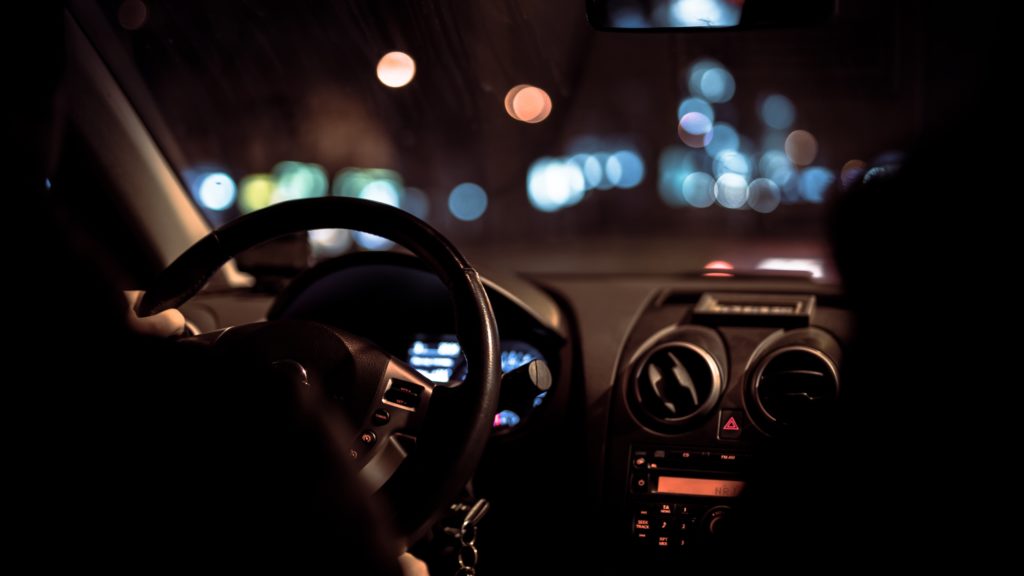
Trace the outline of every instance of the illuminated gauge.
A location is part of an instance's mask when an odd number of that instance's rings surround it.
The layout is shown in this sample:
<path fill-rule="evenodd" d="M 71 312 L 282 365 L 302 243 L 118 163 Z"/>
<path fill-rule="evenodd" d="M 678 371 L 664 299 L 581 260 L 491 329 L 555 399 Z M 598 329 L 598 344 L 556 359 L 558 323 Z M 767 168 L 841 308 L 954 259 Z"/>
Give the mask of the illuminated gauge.
<path fill-rule="evenodd" d="M 462 381 L 466 374 L 466 363 L 461 347 L 455 337 L 451 335 L 419 336 L 409 346 L 407 359 L 409 364 L 430 380 L 441 385 L 448 385 Z M 534 347 L 522 341 L 502 341 L 501 368 L 504 374 L 538 359 L 543 360 L 543 355 Z M 498 429 L 509 429 L 517 426 L 526 415 L 505 409 L 498 412 L 495 416 L 493 428 Z M 539 407 L 546 396 L 546 392 L 542 392 L 533 400 L 532 409 Z"/>

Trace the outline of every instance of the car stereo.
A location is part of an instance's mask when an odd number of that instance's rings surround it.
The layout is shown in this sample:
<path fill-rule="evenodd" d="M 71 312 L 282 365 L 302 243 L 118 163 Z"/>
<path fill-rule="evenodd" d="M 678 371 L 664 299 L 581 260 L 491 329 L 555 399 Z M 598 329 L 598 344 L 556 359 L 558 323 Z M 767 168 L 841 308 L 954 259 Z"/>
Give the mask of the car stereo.
<path fill-rule="evenodd" d="M 745 486 L 744 473 L 750 466 L 750 456 L 745 453 L 673 447 L 634 447 L 630 451 L 628 518 L 631 539 L 636 546 L 676 552 L 683 552 L 723 542 L 734 529 L 738 499 Z"/>

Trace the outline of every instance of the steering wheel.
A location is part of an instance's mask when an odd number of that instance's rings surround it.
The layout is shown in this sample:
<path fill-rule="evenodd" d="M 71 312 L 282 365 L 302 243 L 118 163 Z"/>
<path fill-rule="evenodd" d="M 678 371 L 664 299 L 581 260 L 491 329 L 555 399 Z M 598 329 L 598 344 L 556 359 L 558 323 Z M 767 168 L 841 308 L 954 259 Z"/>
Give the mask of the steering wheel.
<path fill-rule="evenodd" d="M 489 436 L 498 398 L 500 378 L 500 346 L 494 313 L 478 274 L 452 244 L 431 226 L 403 211 L 380 203 L 358 199 L 333 197 L 286 202 L 238 218 L 198 241 L 162 272 L 140 301 L 137 312 L 142 317 L 181 305 L 191 298 L 222 265 L 244 250 L 282 235 L 322 228 L 344 228 L 379 235 L 400 244 L 422 259 L 448 288 L 454 307 L 457 336 L 469 366 L 466 378 L 460 385 L 438 387 L 402 362 L 360 337 L 317 323 L 301 321 L 272 321 L 243 325 L 192 338 L 217 350 L 263 367 L 301 386 L 317 387 L 345 411 L 356 436 L 347 455 L 369 488 L 384 492 L 394 512 L 397 530 L 412 541 L 422 535 L 436 516 L 455 499 L 475 469 Z M 410 438 L 415 440 L 415 450 L 407 450 Z"/>

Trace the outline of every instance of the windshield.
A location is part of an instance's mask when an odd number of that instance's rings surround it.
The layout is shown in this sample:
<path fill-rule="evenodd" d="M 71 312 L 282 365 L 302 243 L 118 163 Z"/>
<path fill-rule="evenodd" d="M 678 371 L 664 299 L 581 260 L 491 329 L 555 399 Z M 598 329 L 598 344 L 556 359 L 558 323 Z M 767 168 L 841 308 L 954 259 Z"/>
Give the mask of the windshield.
<path fill-rule="evenodd" d="M 826 27 L 711 33 L 599 33 L 588 28 L 582 3 L 544 0 L 468 1 L 156 2 L 108 0 L 101 3 L 146 84 L 160 118 L 145 118 L 168 127 L 162 142 L 196 201 L 214 225 L 275 202 L 320 195 L 357 196 L 395 204 L 427 220 L 477 259 L 539 270 L 678 272 L 701 268 L 709 259 L 725 259 L 747 269 L 802 257 L 827 268 L 826 205 L 830 196 L 871 169 L 898 161 L 898 147 L 918 130 L 917 64 L 899 56 L 913 52 L 916 39 L 898 32 L 908 9 L 882 2 L 845 3 L 837 23 Z M 377 238 L 328 231 L 310 234 L 316 256 L 388 247 Z"/>

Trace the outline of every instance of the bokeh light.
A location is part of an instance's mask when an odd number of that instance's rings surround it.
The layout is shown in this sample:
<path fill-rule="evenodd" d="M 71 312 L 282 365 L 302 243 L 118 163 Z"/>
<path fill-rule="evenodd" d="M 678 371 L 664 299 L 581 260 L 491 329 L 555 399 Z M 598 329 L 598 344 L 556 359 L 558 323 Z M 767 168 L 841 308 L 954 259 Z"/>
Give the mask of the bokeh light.
<path fill-rule="evenodd" d="M 693 64 L 690 69 L 687 83 L 691 93 L 702 98 L 711 103 L 723 103 L 731 100 L 735 92 L 735 80 L 729 71 L 720 63 L 711 59 L 702 59 Z"/>
<path fill-rule="evenodd" d="M 194 194 L 196 199 L 204 208 L 214 211 L 223 211 L 234 205 L 236 194 L 236 185 L 233 179 L 227 174 L 223 172 L 213 172 L 199 176 L 196 181 Z"/>
<path fill-rule="evenodd" d="M 689 112 L 680 119 L 678 125 L 678 134 L 683 143 L 692 148 L 701 148 L 708 145 L 713 140 L 712 127 L 712 123 L 708 117 L 698 112 Z"/>
<path fill-rule="evenodd" d="M 293 200 L 321 197 L 327 195 L 328 189 L 328 179 L 325 170 L 320 165 L 289 161 L 278 163 L 274 168 L 273 173 L 276 184 L 272 198 L 272 203 L 278 203 Z"/>
<path fill-rule="evenodd" d="M 470 182 L 460 184 L 453 188 L 448 199 L 448 207 L 454 217 L 463 221 L 473 221 L 479 219 L 486 211 L 488 203 L 487 193 L 480 185 Z"/>
<path fill-rule="evenodd" d="M 705 208 L 711 206 L 715 201 L 715 179 L 709 174 L 702 172 L 693 172 L 684 179 L 682 188 L 684 198 L 688 204 L 698 208 Z"/>
<path fill-rule="evenodd" d="M 585 188 L 588 190 L 595 188 L 601 183 L 604 176 L 604 167 L 602 162 L 597 159 L 594 155 L 582 153 L 571 156 L 570 161 L 580 168 L 584 176 Z"/>
<path fill-rule="evenodd" d="M 787 130 L 793 125 L 796 115 L 796 108 L 790 99 L 783 95 L 779 94 L 773 94 L 766 97 L 761 103 L 759 110 L 760 116 L 765 125 L 776 130 Z"/>
<path fill-rule="evenodd" d="M 416 72 L 416 66 L 415 62 L 411 56 L 401 51 L 394 51 L 386 54 L 379 60 L 376 71 L 378 79 L 386 86 L 393 88 L 397 88 L 405 86 L 413 80 Z"/>
<path fill-rule="evenodd" d="M 576 204 L 582 200 L 586 190 L 586 180 L 582 170 L 576 162 L 544 157 L 537 160 L 531 166 L 527 175 L 527 188 L 528 200 L 533 207 L 543 212 L 553 212 Z M 610 156 L 606 155 L 605 160 L 609 160 Z"/>
<path fill-rule="evenodd" d="M 704 270 L 734 270 L 734 265 L 728 261 L 722 260 L 713 260 L 704 265 Z"/>
<path fill-rule="evenodd" d="M 738 209 L 743 207 L 747 204 L 748 192 L 747 179 L 742 175 L 734 173 L 727 173 L 719 177 L 714 186 L 714 197 L 721 206 L 731 209 Z"/>
<path fill-rule="evenodd" d="M 609 160 L 615 159 L 618 163 L 621 169 L 621 175 L 616 185 L 620 188 L 624 189 L 628 189 L 636 187 L 643 181 L 645 174 L 645 166 L 643 161 L 639 154 L 635 151 L 626 149 L 627 150 L 620 150 L 612 154 Z"/>
<path fill-rule="evenodd" d="M 687 206 L 687 202 L 683 193 L 683 183 L 687 176 L 696 169 L 696 163 L 693 158 L 697 153 L 678 146 L 674 146 L 664 149 L 661 153 L 659 159 L 659 172 L 658 189 L 660 197 L 668 206 L 675 207 Z"/>
<path fill-rule="evenodd" d="M 239 184 L 239 193 L 237 203 L 239 211 L 243 214 L 250 213 L 268 207 L 272 202 L 276 184 L 274 178 L 271 174 L 251 174 L 242 179 Z"/>
<path fill-rule="evenodd" d="M 812 278 L 820 279 L 824 277 L 824 264 L 823 260 L 814 258 L 783 258 L 775 257 L 761 260 L 755 267 L 759 270 L 788 271 L 796 271 L 809 272 Z"/>
<path fill-rule="evenodd" d="M 513 118 L 519 121 L 532 124 L 541 122 L 549 116 L 552 110 L 552 101 L 547 92 L 540 88 L 525 84 L 521 84 L 514 87 L 507 92 L 505 100 L 505 110 Z"/>
<path fill-rule="evenodd" d="M 816 203 L 820 203 L 824 201 L 825 195 L 829 188 L 835 180 L 835 176 L 833 172 L 827 168 L 815 166 L 808 168 L 801 173 L 799 179 L 799 190 L 801 198 L 807 202 Z"/>
<path fill-rule="evenodd" d="M 752 181 L 748 187 L 748 198 L 747 202 L 750 208 L 758 212 L 767 214 L 772 212 L 777 209 L 781 202 L 782 198 L 780 187 L 772 180 L 765 178 L 759 178 Z"/>
<path fill-rule="evenodd" d="M 727 123 L 715 123 L 712 129 L 712 139 L 706 146 L 708 155 L 714 157 L 725 151 L 734 151 L 739 150 L 741 145 L 740 136 L 734 127 Z"/>
<path fill-rule="evenodd" d="M 861 179 L 867 168 L 867 164 L 863 161 L 858 159 L 851 159 L 844 164 L 840 172 L 840 180 L 844 189 L 848 188 Z"/>
<path fill-rule="evenodd" d="M 314 258 L 321 259 L 333 257 L 343 254 L 351 248 L 353 241 L 351 231 L 344 229 L 321 229 L 308 231 L 308 241 Z"/>
<path fill-rule="evenodd" d="M 400 175 L 392 170 L 371 168 L 348 168 L 337 172 L 332 187 L 332 195 L 359 198 L 379 202 L 396 207 L 401 207 L 405 197 L 405 189 Z M 353 232 L 352 237 L 356 244 L 368 250 L 385 250 L 391 248 L 395 243 L 382 237 L 362 232 Z"/>
<path fill-rule="evenodd" d="M 429 199 L 424 191 L 413 187 L 407 187 L 404 192 L 405 192 L 399 203 L 399 207 L 422 220 L 426 220 L 429 215 Z"/>
<path fill-rule="evenodd" d="M 672 0 L 669 11 L 669 22 L 672 26 L 695 27 L 725 27 L 738 25 L 740 20 L 742 3 L 731 0 Z"/>
<path fill-rule="evenodd" d="M 752 172 L 751 165 L 749 159 L 743 154 L 733 150 L 727 150 L 714 157 L 713 165 L 713 173 L 717 178 L 729 173 L 739 174 L 745 178 L 749 178 Z"/>
<path fill-rule="evenodd" d="M 792 163 L 798 166 L 807 166 L 813 163 L 818 154 L 818 146 L 816 138 L 810 132 L 803 130 L 797 130 L 790 133 L 785 142 L 785 150 L 786 154 Z"/>
<path fill-rule="evenodd" d="M 691 97 L 683 100 L 680 104 L 677 110 L 677 118 L 680 119 L 687 114 L 693 112 L 701 114 L 707 118 L 713 123 L 715 119 L 715 113 L 712 105 L 702 98 L 695 97 Z"/>

